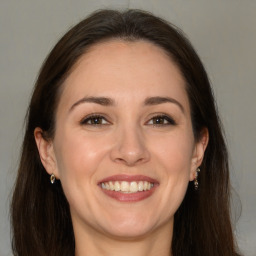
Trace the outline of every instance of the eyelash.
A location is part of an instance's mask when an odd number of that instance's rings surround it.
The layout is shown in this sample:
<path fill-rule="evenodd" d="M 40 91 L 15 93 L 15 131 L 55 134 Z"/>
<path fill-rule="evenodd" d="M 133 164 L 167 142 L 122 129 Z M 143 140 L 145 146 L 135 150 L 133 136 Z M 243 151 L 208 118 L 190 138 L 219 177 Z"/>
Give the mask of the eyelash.
<path fill-rule="evenodd" d="M 102 125 L 109 125 L 110 123 L 104 116 L 100 115 L 92 115 L 88 116 L 84 119 L 81 120 L 80 124 L 83 125 L 101 126 Z M 103 120 L 107 123 L 92 123 L 93 120 L 96 121 L 97 119 L 102 121 Z M 91 123 L 89 123 L 90 121 Z"/>
<path fill-rule="evenodd" d="M 153 122 L 151 125 L 156 126 L 163 126 L 176 125 L 176 123 L 170 116 L 164 115 L 155 115 L 157 116 L 153 116 L 147 123 L 151 122 L 152 120 Z M 155 122 L 153 120 L 157 121 L 157 122 L 161 121 L 159 122 L 163 121 L 165 123 L 153 123 Z"/>
<path fill-rule="evenodd" d="M 155 115 L 157 116 L 153 116 L 150 120 L 146 122 L 146 124 L 151 125 L 155 126 L 153 127 L 163 126 L 176 125 L 176 122 L 170 117 L 166 115 Z M 107 125 L 111 124 L 104 116 L 100 115 L 91 115 L 81 120 L 80 123 L 82 125 L 87 125 L 98 126 Z M 148 124 L 152 121 L 154 122 L 152 124 Z M 99 120 L 101 123 L 97 123 Z M 104 123 L 102 123 L 102 121 L 106 122 Z M 91 122 L 94 121 L 94 123 Z M 89 123 L 90 122 L 92 123 Z M 162 122 L 164 123 L 161 123 Z"/>

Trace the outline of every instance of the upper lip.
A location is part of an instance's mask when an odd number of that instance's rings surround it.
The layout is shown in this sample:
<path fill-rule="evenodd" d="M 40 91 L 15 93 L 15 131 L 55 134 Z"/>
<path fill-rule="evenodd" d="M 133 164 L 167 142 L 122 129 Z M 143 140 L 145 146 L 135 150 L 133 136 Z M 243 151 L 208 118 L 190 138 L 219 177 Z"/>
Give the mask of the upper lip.
<path fill-rule="evenodd" d="M 141 175 L 124 175 L 118 174 L 120 175 L 115 175 L 107 177 L 101 180 L 100 180 L 98 184 L 111 181 L 125 181 L 129 182 L 136 181 L 147 181 L 151 183 L 160 183 L 157 180 L 147 176 Z"/>

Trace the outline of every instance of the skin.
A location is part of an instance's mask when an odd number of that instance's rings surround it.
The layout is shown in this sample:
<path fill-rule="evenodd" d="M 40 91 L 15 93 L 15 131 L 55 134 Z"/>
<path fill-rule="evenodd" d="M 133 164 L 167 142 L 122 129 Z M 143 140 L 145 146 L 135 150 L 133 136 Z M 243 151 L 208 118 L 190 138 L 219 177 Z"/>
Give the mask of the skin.
<path fill-rule="evenodd" d="M 201 140 L 196 142 L 193 135 L 188 98 L 185 89 L 185 82 L 178 68 L 165 53 L 162 49 L 148 42 L 143 41 L 131 42 L 113 40 L 93 46 L 75 65 L 71 73 L 64 83 L 63 90 L 57 110 L 56 119 L 56 132 L 54 138 L 49 141 L 43 140 L 40 127 L 35 129 L 35 138 L 40 154 L 42 163 L 49 174 L 54 173 L 61 182 L 70 207 L 76 243 L 76 256 L 93 255 L 135 255 L 156 255 L 165 256 L 170 255 L 174 215 L 184 197 L 189 182 L 194 179 L 197 167 L 201 164 L 208 139 L 207 131 L 203 133 Z M 116 174 L 143 175 L 156 179 L 159 184 L 153 194 L 145 200 L 134 202 L 121 202 L 105 195 L 98 185 L 99 181 L 105 178 Z M 111 99 L 113 104 L 107 106 L 92 102 L 80 101 L 85 97 L 105 97 Z M 145 105 L 145 100 L 150 97 L 168 97 L 177 102 L 169 102 Z M 82 123 L 90 114 L 102 115 L 101 124 L 91 125 L 96 119 L 90 119 Z M 164 115 L 173 119 L 174 123 L 160 117 L 160 124 L 155 124 L 158 115 Z"/>

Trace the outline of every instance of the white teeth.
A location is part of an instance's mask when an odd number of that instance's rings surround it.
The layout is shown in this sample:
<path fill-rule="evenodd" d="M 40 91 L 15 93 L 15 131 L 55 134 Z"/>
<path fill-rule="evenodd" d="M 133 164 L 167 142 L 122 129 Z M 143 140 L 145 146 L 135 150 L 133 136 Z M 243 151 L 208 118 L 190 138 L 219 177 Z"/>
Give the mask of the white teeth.
<path fill-rule="evenodd" d="M 131 182 L 130 185 L 130 192 L 137 192 L 138 191 L 138 187 L 137 182 Z"/>
<path fill-rule="evenodd" d="M 143 191 L 144 187 L 143 186 L 143 181 L 140 181 L 138 184 L 138 189 L 139 191 Z"/>
<path fill-rule="evenodd" d="M 129 192 L 130 186 L 128 182 L 124 181 L 122 182 L 121 183 L 121 191 L 124 192 Z"/>
<path fill-rule="evenodd" d="M 101 187 L 104 189 L 114 191 L 120 191 L 124 193 L 135 193 L 139 191 L 145 191 L 149 190 L 154 187 L 154 184 L 146 181 L 134 181 L 130 182 L 124 181 L 111 181 L 107 182 L 101 183 Z"/>
<path fill-rule="evenodd" d="M 120 191 L 120 183 L 117 181 L 115 181 L 114 186 L 114 190 L 116 191 Z M 102 184 L 104 184 L 103 182 Z"/>
<path fill-rule="evenodd" d="M 143 189 L 146 190 L 147 190 L 148 186 L 148 184 L 145 180 L 143 184 Z"/>
<path fill-rule="evenodd" d="M 113 182 L 110 181 L 109 183 L 110 189 L 110 190 L 114 191 L 112 190 L 115 190 L 115 186 L 114 186 Z"/>

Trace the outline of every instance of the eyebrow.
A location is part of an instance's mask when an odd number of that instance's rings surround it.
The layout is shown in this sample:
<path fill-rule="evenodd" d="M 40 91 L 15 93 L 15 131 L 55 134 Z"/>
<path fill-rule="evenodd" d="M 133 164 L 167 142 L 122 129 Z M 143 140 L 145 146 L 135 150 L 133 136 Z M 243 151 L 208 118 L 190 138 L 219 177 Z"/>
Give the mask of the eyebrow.
<path fill-rule="evenodd" d="M 115 103 L 113 99 L 105 97 L 84 97 L 73 104 L 69 110 L 69 112 L 73 110 L 75 107 L 83 103 L 93 103 L 98 104 L 104 106 L 111 106 L 115 105 Z M 154 97 L 149 97 L 145 99 L 144 104 L 145 106 L 156 105 L 167 103 L 172 103 L 177 105 L 181 110 L 184 114 L 184 108 L 180 102 L 172 98 L 168 97 L 165 97 L 158 96 Z"/>
<path fill-rule="evenodd" d="M 152 97 L 146 98 L 145 103 L 145 105 L 156 105 L 166 103 L 173 103 L 177 105 L 181 110 L 184 114 L 184 108 L 182 104 L 178 101 L 172 98 L 168 97 L 162 97 L 158 96 L 156 97 Z"/>
<path fill-rule="evenodd" d="M 98 104 L 104 106 L 112 106 L 114 105 L 114 101 L 112 99 L 104 97 L 84 97 L 73 104 L 70 109 L 69 112 L 73 110 L 77 105 L 84 103 L 93 103 Z"/>

